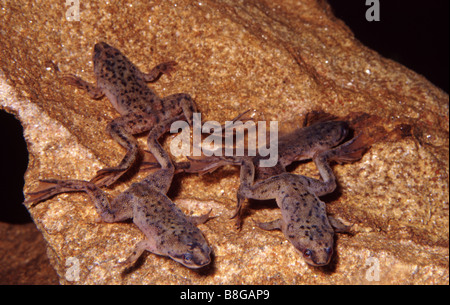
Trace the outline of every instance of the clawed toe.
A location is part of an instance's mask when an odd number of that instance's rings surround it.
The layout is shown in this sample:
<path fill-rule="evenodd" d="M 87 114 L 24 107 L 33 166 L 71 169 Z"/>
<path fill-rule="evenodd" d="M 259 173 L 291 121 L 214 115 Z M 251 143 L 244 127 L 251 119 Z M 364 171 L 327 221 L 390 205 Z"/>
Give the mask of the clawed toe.
<path fill-rule="evenodd" d="M 117 181 L 124 173 L 125 169 L 112 168 L 108 168 L 106 169 L 98 170 L 96 176 L 91 179 L 90 181 L 98 186 L 103 187 L 107 187 L 111 185 Z"/>

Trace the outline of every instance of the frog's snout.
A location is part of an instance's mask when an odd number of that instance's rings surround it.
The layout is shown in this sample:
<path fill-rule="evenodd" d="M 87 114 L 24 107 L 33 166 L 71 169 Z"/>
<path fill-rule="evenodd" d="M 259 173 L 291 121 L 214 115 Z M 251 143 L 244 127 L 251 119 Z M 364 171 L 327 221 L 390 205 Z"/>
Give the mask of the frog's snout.
<path fill-rule="evenodd" d="M 98 53 L 101 52 L 107 48 L 110 47 L 107 43 L 103 42 L 98 42 L 100 43 L 96 43 L 94 47 L 94 53 Z"/>
<path fill-rule="evenodd" d="M 330 262 L 333 252 L 332 246 L 327 248 L 318 250 L 312 250 L 306 249 L 305 251 L 301 251 L 301 253 L 304 259 L 309 265 L 316 266 L 324 266 L 326 265 Z"/>

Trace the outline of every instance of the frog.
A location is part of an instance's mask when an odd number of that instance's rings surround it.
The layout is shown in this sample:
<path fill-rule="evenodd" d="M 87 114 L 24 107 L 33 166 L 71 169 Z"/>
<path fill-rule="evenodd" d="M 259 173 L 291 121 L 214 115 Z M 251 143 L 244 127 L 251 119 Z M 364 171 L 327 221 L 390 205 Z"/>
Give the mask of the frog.
<path fill-rule="evenodd" d="M 131 168 L 139 155 L 138 142 L 133 135 L 149 131 L 157 124 L 170 118 L 175 117 L 182 113 L 192 127 L 193 114 L 197 108 L 195 102 L 189 94 L 179 93 L 163 97 L 158 96 L 146 83 L 157 81 L 162 74 L 170 75 L 177 63 L 173 61 L 164 62 L 157 65 L 148 73 L 143 73 L 123 54 L 119 50 L 104 42 L 99 42 L 94 45 L 93 58 L 94 72 L 97 84 L 90 83 L 72 74 L 64 74 L 64 80 L 69 84 L 86 91 L 92 99 L 99 99 L 106 96 L 120 115 L 108 124 L 106 130 L 114 140 L 126 149 L 126 154 L 117 166 L 100 169 L 90 181 L 101 187 L 109 187 Z"/>
<path fill-rule="evenodd" d="M 340 143 L 349 135 L 350 129 L 348 123 L 344 121 L 326 121 L 324 122 L 318 122 L 306 127 L 299 128 L 290 133 L 284 135 L 279 138 L 278 147 L 279 154 L 277 164 L 272 167 L 263 167 L 259 166 L 259 162 L 262 157 L 258 155 L 251 158 L 255 171 L 255 181 L 261 181 L 273 176 L 286 172 L 286 167 L 296 161 L 314 160 L 314 155 L 322 151 L 332 151 L 333 158 L 326 161 L 321 159 L 322 163 L 314 162 L 321 175 L 325 168 L 328 170 L 328 176 L 335 178 L 329 166 L 326 165 L 328 161 L 335 161 L 340 163 L 353 162 L 359 160 L 368 147 L 368 141 L 361 132 L 352 139 L 337 147 L 333 150 L 331 149 Z M 241 224 L 242 205 L 239 199 L 233 218 L 237 218 L 237 227 Z M 236 159 L 232 158 L 227 162 L 236 163 Z"/>
<path fill-rule="evenodd" d="M 335 120 L 325 120 L 316 122 L 280 137 L 278 145 L 278 163 L 272 167 L 259 167 L 261 156 L 232 156 L 208 157 L 175 164 L 177 171 L 196 173 L 211 172 L 221 166 L 231 164 L 240 166 L 240 184 L 237 194 L 237 203 L 232 218 L 236 218 L 236 228 L 241 229 L 243 205 L 246 198 L 261 200 L 274 199 L 281 211 L 282 217 L 273 221 L 264 223 L 255 222 L 256 227 L 266 230 L 281 230 L 287 239 L 302 256 L 305 262 L 313 266 L 325 266 L 329 263 L 333 254 L 334 240 L 334 232 L 349 232 L 351 226 L 346 225 L 342 221 L 327 214 L 325 203 L 318 198 L 334 191 L 336 187 L 336 180 L 329 162 L 347 163 L 359 160 L 371 144 L 369 139 L 362 132 L 340 145 L 349 135 L 350 130 L 348 122 Z M 314 179 L 306 176 L 288 173 L 285 168 L 294 161 L 312 159 L 318 169 L 322 180 Z"/>
<path fill-rule="evenodd" d="M 296 161 L 303 161 L 311 159 L 319 151 L 329 150 L 343 141 L 349 134 L 351 130 L 349 124 L 345 121 L 340 121 L 335 117 L 330 118 L 328 116 L 326 120 L 320 120 L 281 136 L 278 141 L 278 160 L 274 167 L 265 167 L 259 166 L 260 160 L 265 158 L 258 154 L 247 158 L 252 161 L 255 168 L 255 173 L 254 177 L 255 181 L 260 181 L 279 174 L 286 172 L 286 167 Z M 203 156 L 199 158 L 188 157 L 189 161 L 185 162 L 178 162 L 174 164 L 177 172 L 197 173 L 201 174 L 210 173 L 222 166 L 229 165 L 240 165 L 242 157 L 232 156 L 215 156 L 207 157 Z M 335 149 L 333 155 L 333 161 L 340 163 L 348 163 L 358 161 L 368 149 L 372 142 L 367 136 L 361 132 L 343 145 L 339 145 L 340 149 Z M 241 215 L 244 207 L 239 202 L 232 217 L 236 219 L 236 226 L 240 229 L 241 219 Z M 146 170 L 159 166 L 155 162 L 151 162 L 151 156 L 146 154 L 147 161 L 145 163 L 147 166 Z M 154 164 L 149 167 L 148 164 Z"/>
<path fill-rule="evenodd" d="M 86 192 L 94 204 L 101 221 L 112 223 L 124 221 L 131 218 L 134 223 L 145 235 L 145 239 L 137 243 L 128 259 L 119 263 L 125 265 L 132 265 L 146 250 L 155 254 L 169 257 L 175 261 L 191 269 L 198 269 L 208 265 L 211 261 L 210 255 L 212 250 L 201 232 L 196 226 L 207 221 L 210 217 L 211 210 L 206 214 L 198 216 L 187 216 L 179 209 L 167 195 L 170 186 L 174 175 L 175 168 L 168 154 L 157 140 L 166 131 L 167 125 L 180 117 L 174 117 L 161 122 L 151 129 L 147 141 L 149 150 L 159 163 L 160 168 L 148 175 L 140 181 L 134 183 L 126 190 L 110 201 L 105 193 L 98 185 L 91 181 L 77 180 L 44 179 L 35 191 L 28 194 L 29 198 L 24 202 L 27 206 L 31 207 L 40 202 L 59 194 L 69 192 Z"/>
<path fill-rule="evenodd" d="M 302 175 L 285 172 L 255 182 L 255 166 L 252 160 L 248 158 L 241 158 L 240 184 L 237 194 L 237 209 L 236 214 L 238 214 L 243 201 L 247 198 L 260 200 L 275 199 L 277 204 L 281 211 L 281 218 L 268 222 L 255 222 L 256 226 L 264 230 L 281 230 L 287 239 L 302 256 L 305 262 L 313 266 L 325 266 L 329 263 L 333 254 L 334 238 L 334 232 L 348 232 L 350 227 L 326 213 L 326 204 L 318 198 L 332 192 L 336 189 L 336 179 L 328 162 L 334 159 L 338 160 L 343 151 L 354 143 L 348 143 L 335 149 L 316 152 L 312 157 L 323 181 Z"/>

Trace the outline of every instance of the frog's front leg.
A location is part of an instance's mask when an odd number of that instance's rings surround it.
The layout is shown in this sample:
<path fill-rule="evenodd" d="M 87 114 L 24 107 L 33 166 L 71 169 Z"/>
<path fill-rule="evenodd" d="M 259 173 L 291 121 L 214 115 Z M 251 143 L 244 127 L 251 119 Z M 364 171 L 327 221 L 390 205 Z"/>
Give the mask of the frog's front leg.
<path fill-rule="evenodd" d="M 285 173 L 267 178 L 267 179 L 254 183 L 255 167 L 251 159 L 249 158 L 243 158 L 241 163 L 240 180 L 241 182 L 237 194 L 237 206 L 233 217 L 237 217 L 236 222 L 237 227 L 239 228 L 241 224 L 241 216 L 244 202 L 246 198 L 251 198 L 259 200 L 276 199 L 280 209 L 284 199 L 294 195 L 294 194 L 287 193 L 291 191 L 296 192 L 302 192 L 302 186 L 301 182 L 297 185 L 295 185 L 298 176 L 291 174 Z M 257 225 L 267 230 L 281 229 L 281 219 L 270 223 L 260 224 Z M 291 188 L 288 187 L 292 184 Z"/>
<path fill-rule="evenodd" d="M 164 62 L 156 66 L 148 73 L 143 73 L 140 71 L 136 71 L 141 78 L 145 80 L 143 81 L 149 82 L 153 82 L 157 80 L 161 74 L 166 74 L 170 76 L 170 73 L 174 71 L 174 67 L 178 64 L 174 61 L 170 61 L 168 62 Z"/>
<path fill-rule="evenodd" d="M 335 232 L 342 233 L 347 233 L 351 231 L 352 225 L 347 225 L 338 219 L 331 216 L 328 216 L 328 219 Z"/>
<path fill-rule="evenodd" d="M 265 180 L 260 181 L 256 183 L 251 182 L 252 171 L 248 169 L 254 165 L 251 161 L 241 167 L 241 184 L 238 190 L 237 196 L 238 200 L 235 216 L 237 216 L 236 224 L 238 228 L 240 227 L 243 204 L 246 198 L 250 198 L 259 200 L 276 199 L 278 205 L 281 209 L 282 201 L 291 195 L 293 196 L 296 194 L 288 194 L 289 189 L 287 185 L 293 183 L 292 174 L 285 173 L 271 177 Z M 273 230 L 277 229 L 281 230 L 282 220 L 280 219 L 267 223 L 256 223 L 256 225 L 265 230 Z"/>
<path fill-rule="evenodd" d="M 168 254 L 167 252 L 161 251 L 160 246 L 162 245 L 158 245 L 158 241 L 153 237 L 158 235 L 155 231 L 155 233 L 149 231 L 150 227 L 146 226 L 145 219 L 146 218 L 141 215 L 135 218 L 135 222 L 141 229 L 146 235 L 146 239 L 143 240 L 137 243 L 130 256 L 123 262 L 119 262 L 120 264 L 129 265 L 133 264 L 143 253 L 144 251 L 148 251 L 155 254 L 163 256 L 167 256 Z M 210 217 L 211 209 L 208 213 L 198 216 L 185 216 L 189 221 L 195 225 L 202 224 L 206 222 Z"/>
<path fill-rule="evenodd" d="M 367 140 L 363 136 L 359 135 L 355 137 L 355 138 L 332 149 L 318 152 L 313 156 L 313 160 L 320 174 L 322 181 L 304 176 L 299 175 L 297 179 L 312 193 L 318 196 L 321 196 L 333 192 L 336 187 L 336 178 L 330 165 L 330 161 L 335 161 L 343 163 L 346 162 L 352 162 L 360 159 L 365 151 L 367 150 L 368 146 Z"/>
<path fill-rule="evenodd" d="M 210 215 L 212 211 L 212 209 L 210 209 L 210 211 L 202 215 L 196 216 L 186 216 L 186 217 L 192 224 L 197 225 L 202 224 L 204 223 L 210 219 L 214 218 L 214 215 L 212 218 Z"/>
<path fill-rule="evenodd" d="M 330 193 L 334 191 L 336 187 L 336 179 L 331 167 L 329 163 L 329 150 L 324 152 L 319 152 L 314 155 L 313 160 L 316 166 L 319 171 L 322 181 L 320 180 L 301 175 L 297 175 L 293 176 L 293 179 L 298 180 L 309 192 L 314 194 L 318 196 L 322 196 Z"/>
<path fill-rule="evenodd" d="M 165 110 L 170 112 L 170 110 L 177 110 L 181 109 L 188 123 L 192 126 L 193 122 L 193 114 L 198 111 L 195 103 L 190 95 L 182 93 L 174 94 L 163 98 L 163 102 Z M 166 119 L 170 119 L 166 113 Z M 178 111 L 172 111 L 173 113 Z"/>
<path fill-rule="evenodd" d="M 163 253 L 159 253 L 157 248 L 156 241 L 152 238 L 148 239 L 145 239 L 137 243 L 130 256 L 124 261 L 120 261 L 119 264 L 127 265 L 131 265 L 132 264 L 142 255 L 144 251 L 148 251 L 155 254 L 164 256 L 167 254 Z"/>
<path fill-rule="evenodd" d="M 99 99 L 103 97 L 104 95 L 104 91 L 100 88 L 95 85 L 83 80 L 83 79 L 72 74 L 67 74 L 62 78 L 64 78 L 67 84 L 72 85 L 81 89 L 85 90 L 89 94 L 91 98 L 95 99 Z"/>
<path fill-rule="evenodd" d="M 234 212 L 233 216 L 230 218 L 236 218 L 236 227 L 239 229 L 242 223 L 242 218 L 243 204 L 245 200 L 249 195 L 250 189 L 253 184 L 255 173 L 255 168 L 253 163 L 251 159 L 245 157 L 241 159 L 240 178 L 240 185 L 237 194 L 237 205 Z"/>
<path fill-rule="evenodd" d="M 270 231 L 275 230 L 282 230 L 282 220 L 281 218 L 273 221 L 267 222 L 255 222 L 255 225 L 264 230 Z"/>
<path fill-rule="evenodd" d="M 50 179 L 46 180 L 41 180 L 41 182 L 37 189 L 34 192 L 27 194 L 31 197 L 24 203 L 27 205 L 34 205 L 41 201 L 45 200 L 58 194 L 70 192 L 86 192 L 94 204 L 97 211 L 102 221 L 109 222 L 119 222 L 131 218 L 133 213 L 131 204 L 129 204 L 132 199 L 126 192 L 121 194 L 111 202 L 108 199 L 105 193 L 97 186 L 93 182 L 78 180 L 63 180 Z"/>

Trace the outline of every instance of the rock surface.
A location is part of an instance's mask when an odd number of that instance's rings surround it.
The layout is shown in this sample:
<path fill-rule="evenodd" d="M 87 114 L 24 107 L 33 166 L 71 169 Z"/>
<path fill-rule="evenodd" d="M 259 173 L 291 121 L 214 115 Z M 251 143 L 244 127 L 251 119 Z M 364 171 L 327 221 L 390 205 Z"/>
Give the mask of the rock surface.
<path fill-rule="evenodd" d="M 204 119 L 224 122 L 248 108 L 256 109 L 259 119 L 278 121 L 282 131 L 299 127 L 306 112 L 319 109 L 342 117 L 356 111 L 378 116 L 383 127 L 388 131 L 400 124 L 412 126 L 412 136 L 376 143 L 359 163 L 333 166 L 340 186 L 336 195 L 325 198 L 330 212 L 353 225 L 354 235 L 337 235 L 335 255 L 330 265 L 322 269 L 306 265 L 280 232 L 266 232 L 253 227 L 253 221 L 276 218 L 279 212 L 273 204 L 252 202 L 241 231 L 235 231 L 230 217 L 234 204 L 239 175 L 236 168 L 223 168 L 212 176 L 179 175 L 169 195 L 187 213 L 201 214 L 212 208 L 215 218 L 200 227 L 214 251 L 214 260 L 209 267 L 199 271 L 190 270 L 169 259 L 151 254 L 145 255 L 134 269 L 124 270 L 115 263 L 127 257 L 143 235 L 132 223 L 105 224 L 96 222 L 96 211 L 84 194 L 61 194 L 28 210 L 47 243 L 49 257 L 62 283 L 185 284 L 356 284 L 360 283 L 405 284 L 448 284 L 449 279 L 448 110 L 449 97 L 421 76 L 361 45 L 344 24 L 333 16 L 327 4 L 322 1 L 246 1 L 208 0 L 197 2 L 181 0 L 114 4 L 110 2 L 81 1 L 80 21 L 66 21 L 65 14 L 68 7 L 49 1 L 7 1 L 1 12 L 0 107 L 16 115 L 22 122 L 30 156 L 25 192 L 33 191 L 39 178 L 68 178 L 89 180 L 99 168 L 118 163 L 125 151 L 105 133 L 106 123 L 118 115 L 107 100 L 93 101 L 83 92 L 64 84 L 57 70 L 93 81 L 91 53 L 95 42 L 105 41 L 118 48 L 144 71 L 163 61 L 177 60 L 177 71 L 150 85 L 162 96 L 184 91 L 194 97 Z M 137 174 L 128 176 L 108 191 L 113 197 L 141 176 Z M 319 177 L 313 165 L 308 163 L 297 166 L 294 172 Z"/>

